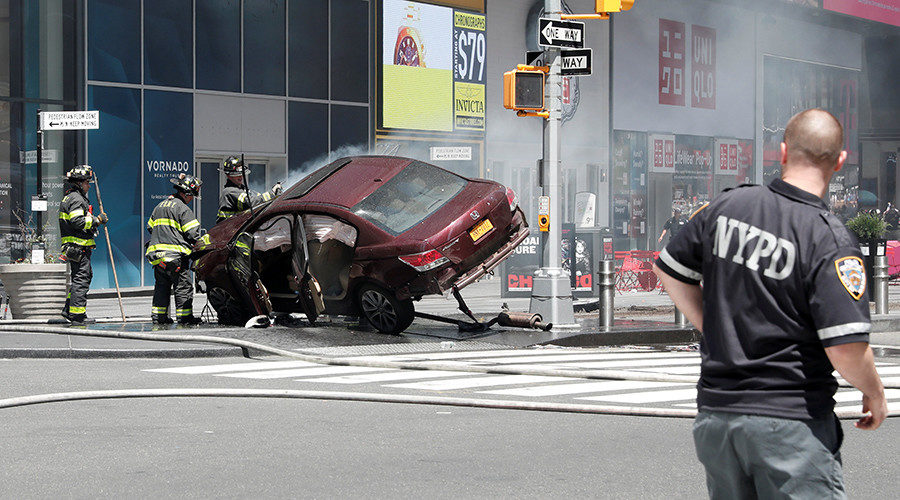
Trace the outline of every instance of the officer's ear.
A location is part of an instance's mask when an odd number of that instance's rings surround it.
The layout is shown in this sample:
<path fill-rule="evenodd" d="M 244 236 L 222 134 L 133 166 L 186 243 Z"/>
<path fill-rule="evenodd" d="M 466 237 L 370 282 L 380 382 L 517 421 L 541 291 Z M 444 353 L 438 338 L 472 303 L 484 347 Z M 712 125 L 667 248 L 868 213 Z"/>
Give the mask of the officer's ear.
<path fill-rule="evenodd" d="M 781 142 L 780 146 L 781 156 L 781 165 L 786 165 L 787 163 L 787 146 L 785 142 Z"/>
<path fill-rule="evenodd" d="M 834 172 L 839 172 L 847 158 L 848 154 L 846 150 L 842 150 L 837 161 L 836 165 L 834 169 Z"/>

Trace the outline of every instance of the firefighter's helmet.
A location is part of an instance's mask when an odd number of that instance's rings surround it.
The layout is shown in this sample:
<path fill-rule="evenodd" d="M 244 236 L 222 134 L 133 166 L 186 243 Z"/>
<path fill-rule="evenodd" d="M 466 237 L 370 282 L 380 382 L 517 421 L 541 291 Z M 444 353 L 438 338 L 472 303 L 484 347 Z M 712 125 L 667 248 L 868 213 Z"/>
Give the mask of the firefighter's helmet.
<path fill-rule="evenodd" d="M 245 170 L 248 170 L 241 158 L 234 156 L 230 156 L 222 163 L 222 169 L 224 173 L 228 176 L 239 176 L 243 174 Z"/>
<path fill-rule="evenodd" d="M 175 189 L 182 192 L 195 197 L 199 195 L 200 187 L 202 185 L 202 181 L 191 175 L 182 173 L 178 176 L 170 180 L 174 185 Z"/>
<path fill-rule="evenodd" d="M 69 170 L 66 174 L 66 179 L 73 182 L 79 182 L 93 179 L 93 173 L 91 165 L 79 165 Z"/>

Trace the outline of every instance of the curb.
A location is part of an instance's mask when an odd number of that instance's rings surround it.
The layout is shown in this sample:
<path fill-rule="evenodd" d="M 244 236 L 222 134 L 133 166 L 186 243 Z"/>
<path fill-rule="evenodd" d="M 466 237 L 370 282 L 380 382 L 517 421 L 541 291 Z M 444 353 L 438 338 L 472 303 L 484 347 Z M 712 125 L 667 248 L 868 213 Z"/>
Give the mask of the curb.
<path fill-rule="evenodd" d="M 174 359 L 216 357 L 243 357 L 242 349 L 237 347 L 211 347 L 187 348 L 159 349 L 78 349 L 56 348 L 0 348 L 0 359 L 113 359 L 136 358 L 144 359 L 159 358 L 170 358 Z"/>

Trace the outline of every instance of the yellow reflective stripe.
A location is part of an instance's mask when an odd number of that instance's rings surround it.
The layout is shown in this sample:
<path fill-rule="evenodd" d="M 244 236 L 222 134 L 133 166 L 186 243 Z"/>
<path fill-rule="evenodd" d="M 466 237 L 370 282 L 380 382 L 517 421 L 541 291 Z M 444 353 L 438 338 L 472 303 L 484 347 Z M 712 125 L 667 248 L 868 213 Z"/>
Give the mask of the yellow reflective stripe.
<path fill-rule="evenodd" d="M 83 209 L 77 209 L 71 212 L 59 212 L 59 219 L 70 220 L 75 217 L 82 216 L 85 214 Z"/>
<path fill-rule="evenodd" d="M 167 314 L 168 308 L 166 307 L 162 307 L 152 306 L 152 313 L 155 314 Z"/>
<path fill-rule="evenodd" d="M 163 262 L 164 259 L 162 258 L 158 258 L 160 259 L 150 260 L 151 265 L 154 266 L 158 265 L 159 263 Z"/>
<path fill-rule="evenodd" d="M 166 218 L 162 218 L 158 219 L 151 219 L 148 221 L 148 225 L 153 228 L 160 226 L 169 226 L 174 228 L 180 232 L 184 232 L 188 229 L 186 226 L 182 226 L 181 224 L 174 220 Z M 199 225 L 199 222 L 196 223 Z"/>
<path fill-rule="evenodd" d="M 217 213 L 217 217 L 226 218 L 226 219 L 231 217 L 241 212 L 242 211 L 229 211 L 221 210 Z"/>
<path fill-rule="evenodd" d="M 187 231 L 194 228 L 194 227 L 198 227 L 200 224 L 198 220 L 194 219 L 182 226 L 182 231 Z"/>
<path fill-rule="evenodd" d="M 207 245 L 211 243 L 210 239 L 209 234 L 205 234 L 200 238 L 200 242 Z"/>
<path fill-rule="evenodd" d="M 192 314 L 192 308 L 187 308 L 185 309 L 176 309 L 176 316 L 179 317 L 191 316 Z"/>
<path fill-rule="evenodd" d="M 155 244 L 157 245 L 152 245 L 147 248 L 146 254 L 157 251 L 170 251 L 190 255 L 191 249 L 185 246 L 173 244 Z"/>
<path fill-rule="evenodd" d="M 93 216 L 89 215 L 88 214 L 85 218 L 84 229 L 86 231 L 92 228 L 93 222 Z"/>
<path fill-rule="evenodd" d="M 264 201 L 269 201 L 271 198 L 271 193 L 267 192 L 262 195 L 263 202 Z"/>
<path fill-rule="evenodd" d="M 235 246 L 247 249 L 249 252 L 250 248 L 247 244 L 246 244 L 240 241 L 236 241 L 235 244 Z"/>
<path fill-rule="evenodd" d="M 85 314 L 86 312 L 86 307 L 84 306 L 81 307 L 69 306 L 69 313 L 74 314 Z"/>
<path fill-rule="evenodd" d="M 85 239 L 79 238 L 72 236 L 65 236 L 61 238 L 61 243 L 65 244 L 66 243 L 72 243 L 81 246 L 95 246 L 95 241 L 92 239 Z"/>

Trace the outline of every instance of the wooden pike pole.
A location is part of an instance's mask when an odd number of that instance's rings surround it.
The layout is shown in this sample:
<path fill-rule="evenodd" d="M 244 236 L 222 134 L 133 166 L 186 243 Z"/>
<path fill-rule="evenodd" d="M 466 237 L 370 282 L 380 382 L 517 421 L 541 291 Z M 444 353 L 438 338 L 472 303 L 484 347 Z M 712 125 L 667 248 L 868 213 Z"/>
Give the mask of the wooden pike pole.
<path fill-rule="evenodd" d="M 110 261 L 112 267 L 118 300 L 118 302 L 123 322 L 127 321 L 124 311 L 116 269 L 113 256 L 107 224 L 103 224 L 104 231 L 108 249 Z M 99 182 L 96 175 L 94 175 L 94 182 L 101 213 L 105 213 L 99 186 Z"/>

